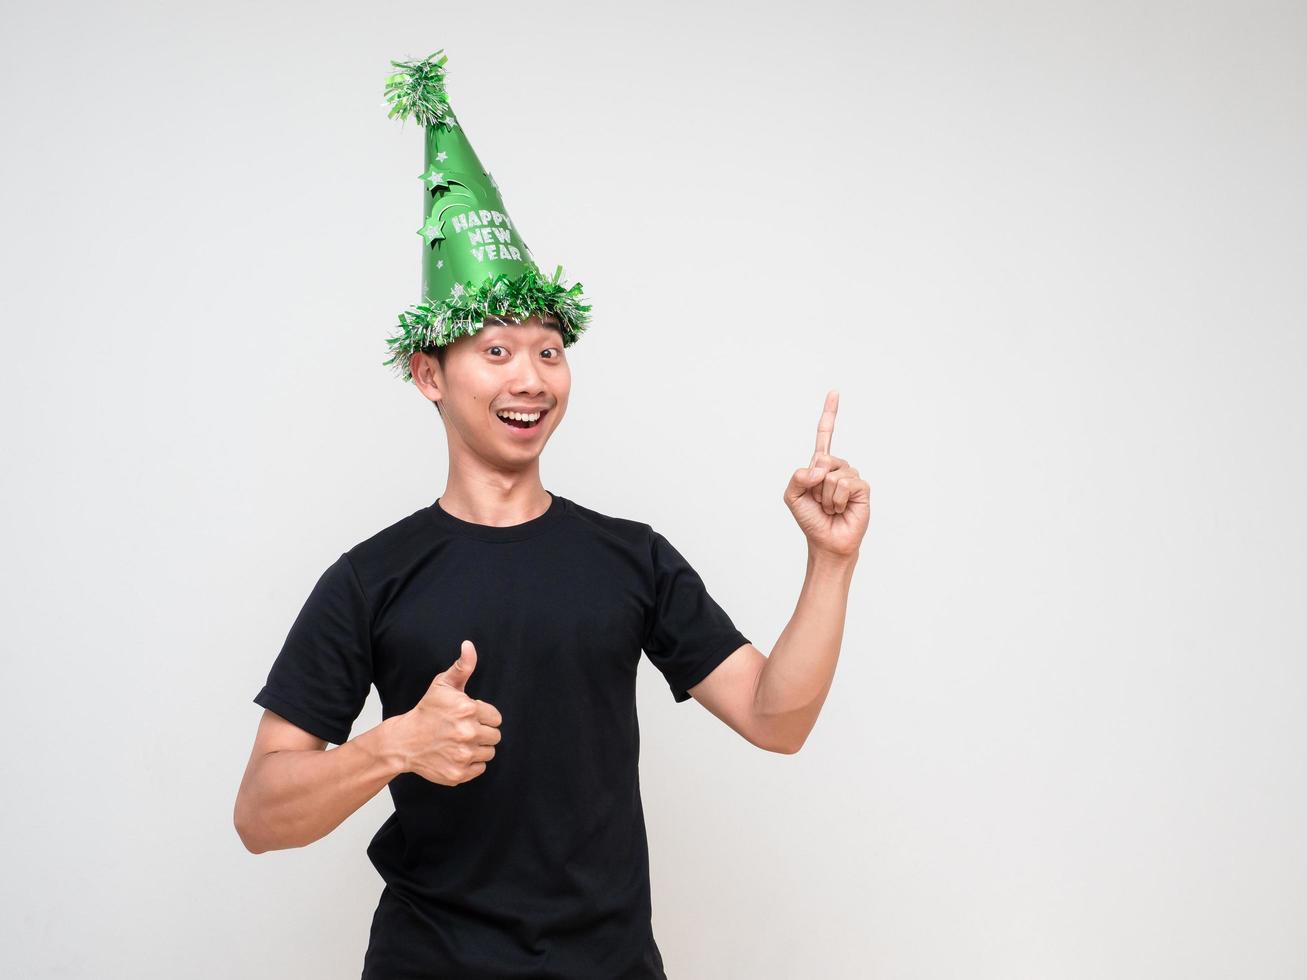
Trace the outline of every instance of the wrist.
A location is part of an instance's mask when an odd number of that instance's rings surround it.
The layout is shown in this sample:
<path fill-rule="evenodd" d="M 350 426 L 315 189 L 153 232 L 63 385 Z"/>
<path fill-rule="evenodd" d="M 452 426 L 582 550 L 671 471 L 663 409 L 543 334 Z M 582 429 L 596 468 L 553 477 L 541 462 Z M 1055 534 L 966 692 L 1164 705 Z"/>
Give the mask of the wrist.
<path fill-rule="evenodd" d="M 847 554 L 831 552 L 810 546 L 808 550 L 807 564 L 810 571 L 839 574 L 851 572 L 856 565 L 861 552 L 857 549 Z"/>
<path fill-rule="evenodd" d="M 379 762 L 393 777 L 409 771 L 405 741 L 401 732 L 403 715 L 397 715 L 385 719 L 368 734 L 376 736 L 369 747 Z"/>

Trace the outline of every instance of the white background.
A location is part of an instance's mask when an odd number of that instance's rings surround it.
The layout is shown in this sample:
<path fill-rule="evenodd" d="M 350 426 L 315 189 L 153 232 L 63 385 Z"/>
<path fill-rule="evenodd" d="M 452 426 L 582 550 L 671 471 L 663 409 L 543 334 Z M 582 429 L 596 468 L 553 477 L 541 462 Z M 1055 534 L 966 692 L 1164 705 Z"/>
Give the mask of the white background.
<path fill-rule="evenodd" d="M 2 974 L 32 978 L 356 978 L 381 884 L 364 849 L 392 806 L 384 792 L 318 844 L 250 856 L 230 820 L 260 709 L 251 701 L 316 577 L 341 551 L 438 497 L 445 485 L 445 438 L 435 411 L 380 364 L 395 315 L 419 296 L 421 129 L 387 120 L 381 94 L 390 61 L 447 49 L 451 102 L 541 266 L 585 283 L 595 324 L 573 350 L 570 414 L 543 456 L 544 486 L 599 511 L 652 523 L 682 551 L 744 632 L 766 652 L 792 612 L 804 569 L 804 541 L 780 498 L 791 471 L 808 463 L 825 390 L 843 395 L 832 447 L 871 482 L 873 503 L 835 684 L 814 734 L 796 757 L 760 753 L 641 665 L 642 780 L 650 837 L 655 932 L 672 978 L 1299 978 L 1307 974 L 1307 726 L 1305 706 L 1307 255 L 1307 14 L 1299 3 L 741 3 L 63 3 L 6 8 L 1 41 L 2 115 L 5 703 Z M 381 720 L 374 693 L 354 731 Z"/>

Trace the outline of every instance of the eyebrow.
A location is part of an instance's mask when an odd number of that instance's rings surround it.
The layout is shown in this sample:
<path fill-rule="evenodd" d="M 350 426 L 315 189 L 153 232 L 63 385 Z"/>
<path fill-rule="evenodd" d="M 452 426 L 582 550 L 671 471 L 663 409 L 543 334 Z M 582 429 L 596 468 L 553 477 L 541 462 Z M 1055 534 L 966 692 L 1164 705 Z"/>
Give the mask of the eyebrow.
<path fill-rule="evenodd" d="M 526 325 L 520 324 L 492 324 L 482 328 L 478 333 L 478 335 L 492 334 L 498 336 L 495 332 L 509 330 L 516 328 L 522 328 Z M 545 331 L 554 336 L 545 338 L 557 342 L 561 342 L 561 332 L 558 328 L 551 326 L 543 327 Z"/>

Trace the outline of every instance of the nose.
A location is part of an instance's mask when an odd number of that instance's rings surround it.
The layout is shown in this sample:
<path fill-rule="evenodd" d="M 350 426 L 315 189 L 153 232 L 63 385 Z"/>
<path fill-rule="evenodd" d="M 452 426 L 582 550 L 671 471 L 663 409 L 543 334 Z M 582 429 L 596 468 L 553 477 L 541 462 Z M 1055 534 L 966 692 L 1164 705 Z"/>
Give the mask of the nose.
<path fill-rule="evenodd" d="M 515 358 L 518 362 L 515 366 L 513 382 L 511 391 L 514 396 L 523 396 L 529 398 L 536 397 L 542 393 L 545 389 L 542 375 L 536 362 L 529 355 Z"/>

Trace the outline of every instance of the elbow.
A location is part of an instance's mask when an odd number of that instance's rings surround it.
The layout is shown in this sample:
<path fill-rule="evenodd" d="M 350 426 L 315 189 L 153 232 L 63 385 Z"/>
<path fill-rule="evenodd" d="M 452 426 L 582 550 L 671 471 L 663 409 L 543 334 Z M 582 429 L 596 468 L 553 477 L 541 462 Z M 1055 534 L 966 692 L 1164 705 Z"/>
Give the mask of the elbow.
<path fill-rule="evenodd" d="M 251 812 L 248 804 L 243 797 L 237 800 L 233 814 L 233 822 L 234 828 L 242 844 L 250 854 L 260 854 L 277 849 L 276 845 L 269 842 L 266 834 L 261 833 L 262 821 L 258 819 L 257 814 Z"/>
<path fill-rule="evenodd" d="M 253 855 L 263 854 L 267 849 L 256 845 L 251 839 L 244 834 L 238 829 L 238 834 L 247 852 Z"/>
<path fill-rule="evenodd" d="M 250 819 L 244 812 L 241 801 L 238 799 L 233 816 L 233 822 L 234 828 L 242 844 L 249 853 L 254 854 L 262 853 L 267 849 L 260 845 L 254 835 Z"/>
<path fill-rule="evenodd" d="M 239 827 L 237 827 L 237 833 L 241 841 L 247 852 L 253 855 L 261 854 L 266 852 L 268 848 L 261 846 L 257 841 Z"/>
<path fill-rule="evenodd" d="M 756 719 L 753 736 L 750 740 L 756 746 L 771 753 L 789 755 L 797 754 L 801 749 L 808 735 L 808 730 L 796 730 L 793 725 L 781 725 L 774 719 Z"/>
<path fill-rule="evenodd" d="M 759 738 L 751 740 L 755 746 L 767 752 L 776 754 L 791 755 L 798 753 L 802 747 L 805 739 L 787 739 L 775 738 L 763 739 Z"/>
<path fill-rule="evenodd" d="M 236 832 L 243 845 L 249 853 L 257 855 L 271 851 L 306 847 L 317 838 L 307 838 L 293 833 L 290 829 L 271 826 L 256 815 L 243 812 L 238 809 L 233 821 Z"/>

